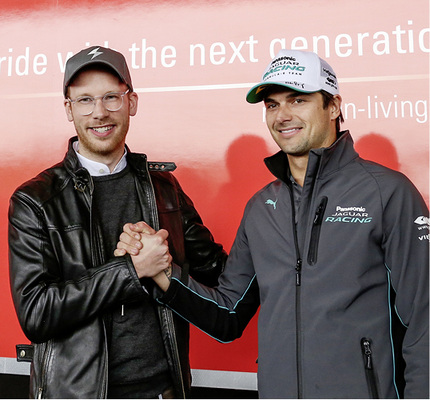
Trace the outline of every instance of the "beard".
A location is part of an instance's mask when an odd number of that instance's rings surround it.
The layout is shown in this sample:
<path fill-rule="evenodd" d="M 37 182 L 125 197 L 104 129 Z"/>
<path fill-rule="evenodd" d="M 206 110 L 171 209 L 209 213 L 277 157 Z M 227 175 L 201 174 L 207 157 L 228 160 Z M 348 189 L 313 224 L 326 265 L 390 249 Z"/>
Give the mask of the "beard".
<path fill-rule="evenodd" d="M 124 150 L 125 141 L 129 124 L 127 123 L 121 126 L 115 125 L 115 131 L 108 135 L 103 137 L 97 136 L 86 129 L 76 129 L 79 140 L 79 152 L 84 156 L 95 161 L 100 161 L 101 159 L 108 158 L 122 154 Z"/>

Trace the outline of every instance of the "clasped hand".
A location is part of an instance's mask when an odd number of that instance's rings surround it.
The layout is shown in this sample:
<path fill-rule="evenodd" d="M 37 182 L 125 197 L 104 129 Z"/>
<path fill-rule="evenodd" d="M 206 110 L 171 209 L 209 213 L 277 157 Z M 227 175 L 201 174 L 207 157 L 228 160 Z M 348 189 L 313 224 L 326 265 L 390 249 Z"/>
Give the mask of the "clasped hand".
<path fill-rule="evenodd" d="M 139 222 L 135 224 L 128 223 L 123 227 L 123 232 L 120 236 L 120 240 L 114 253 L 115 256 L 122 256 L 127 253 L 130 254 L 134 267 L 139 278 L 148 277 L 153 277 L 157 275 L 170 267 L 172 261 L 167 240 L 168 232 L 163 229 L 156 231 L 144 222 Z"/>

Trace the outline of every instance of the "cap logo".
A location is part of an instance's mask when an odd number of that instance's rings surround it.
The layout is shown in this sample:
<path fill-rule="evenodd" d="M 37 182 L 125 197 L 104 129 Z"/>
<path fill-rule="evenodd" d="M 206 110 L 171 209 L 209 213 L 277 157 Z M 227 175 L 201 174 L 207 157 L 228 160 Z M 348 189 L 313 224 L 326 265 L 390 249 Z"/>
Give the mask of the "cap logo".
<path fill-rule="evenodd" d="M 92 51 L 87 54 L 94 56 L 90 59 L 92 60 L 98 56 L 104 53 L 99 51 L 100 48 L 99 47 L 92 50 Z"/>
<path fill-rule="evenodd" d="M 322 68 L 323 70 L 327 75 L 332 77 L 336 79 L 336 75 L 333 72 L 326 68 Z"/>
<path fill-rule="evenodd" d="M 264 85 L 260 86 L 256 89 L 256 94 L 257 94 L 266 88 L 266 86 Z"/>
<path fill-rule="evenodd" d="M 281 61 L 287 60 L 288 61 L 296 61 L 296 58 L 292 56 L 282 56 L 284 57 L 279 57 L 274 59 L 271 63 L 271 65 L 273 65 L 278 62 Z"/>
<path fill-rule="evenodd" d="M 304 72 L 306 68 L 306 67 L 298 65 L 281 65 L 271 69 L 263 76 L 263 80 L 265 80 L 268 75 L 274 74 L 278 72 L 290 70 L 298 72 Z"/>

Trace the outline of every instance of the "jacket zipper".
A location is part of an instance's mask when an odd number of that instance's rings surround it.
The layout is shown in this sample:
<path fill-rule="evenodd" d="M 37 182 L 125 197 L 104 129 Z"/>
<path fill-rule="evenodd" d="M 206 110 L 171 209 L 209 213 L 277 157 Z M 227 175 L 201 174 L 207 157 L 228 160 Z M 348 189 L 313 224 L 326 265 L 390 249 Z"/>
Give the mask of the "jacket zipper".
<path fill-rule="evenodd" d="M 92 200 L 93 198 L 91 190 L 85 190 L 89 187 L 88 183 L 85 183 L 80 180 L 75 182 L 75 189 L 81 192 L 87 205 L 90 215 L 90 238 L 91 244 L 90 244 L 92 251 L 91 250 L 93 266 L 95 266 L 104 262 L 103 252 L 101 248 L 100 243 L 95 235 L 94 230 L 99 228 L 94 226 L 93 219 L 93 213 Z M 104 342 L 105 348 L 106 359 L 105 361 L 103 378 L 100 384 L 100 388 L 101 398 L 107 398 L 108 374 L 108 365 L 107 360 L 108 358 L 107 341 L 106 324 L 104 318 L 102 318 L 102 323 L 104 331 L 105 343 Z M 89 176 L 89 180 L 91 181 L 93 177 Z"/>
<path fill-rule="evenodd" d="M 377 385 L 376 372 L 373 366 L 373 359 L 372 354 L 371 343 L 370 339 L 362 338 L 361 341 L 361 346 L 364 359 L 364 364 L 365 372 L 371 398 L 375 399 L 379 398 L 378 389 Z"/>
<path fill-rule="evenodd" d="M 302 348 L 301 339 L 301 284 L 302 262 L 298 241 L 296 224 L 295 221 L 295 212 L 293 192 L 290 186 L 288 185 L 290 196 L 291 201 L 292 217 L 292 224 L 294 241 L 296 253 L 296 263 L 295 267 L 296 281 L 295 307 L 296 327 L 296 356 L 297 390 L 298 395 L 296 397 L 300 399 L 303 398 L 302 367 L 301 356 L 301 346 Z"/>
<path fill-rule="evenodd" d="M 318 246 L 320 234 L 324 213 L 327 205 L 328 200 L 327 196 L 323 196 L 316 210 L 313 221 L 310 240 L 310 245 L 308 255 L 308 264 L 313 265 L 317 262 Z"/>
<path fill-rule="evenodd" d="M 42 399 L 45 385 L 46 369 L 47 364 L 47 360 L 49 356 L 50 349 L 50 345 L 51 341 L 47 341 L 45 347 L 43 351 L 42 362 L 42 372 L 41 374 L 42 380 L 40 383 L 40 385 L 37 390 L 37 397 L 38 399 Z"/>
<path fill-rule="evenodd" d="M 171 340 L 173 345 L 172 348 L 173 353 L 172 356 L 177 361 L 173 363 L 176 368 L 176 372 L 179 377 L 180 389 L 181 394 L 184 399 L 186 398 L 184 383 L 182 372 L 181 363 L 177 344 L 176 333 L 174 327 L 173 315 L 171 310 L 165 308 L 164 310 L 168 324 L 170 328 L 168 333 L 170 338 L 171 335 Z"/>
<path fill-rule="evenodd" d="M 166 322 L 168 336 L 171 342 L 173 365 L 176 369 L 176 373 L 179 378 L 180 391 L 183 399 L 186 397 L 184 385 L 184 381 L 182 373 L 181 362 L 178 347 L 174 324 L 172 312 L 171 310 L 166 308 L 167 307 L 162 307 L 161 312 L 165 315 L 167 323 Z M 157 208 L 155 192 L 153 184 L 147 167 L 146 171 L 149 179 L 149 183 L 151 190 L 153 203 L 152 205 L 154 224 L 153 228 L 156 230 L 160 230 Z"/>
<path fill-rule="evenodd" d="M 104 346 L 106 357 L 106 359 L 104 365 L 104 372 L 101 384 L 101 393 L 100 398 L 104 398 L 103 399 L 107 398 L 108 388 L 108 355 L 109 357 L 108 350 L 108 344 L 106 327 L 106 323 L 104 318 L 102 318 L 102 322 L 105 340 L 104 342 Z"/>

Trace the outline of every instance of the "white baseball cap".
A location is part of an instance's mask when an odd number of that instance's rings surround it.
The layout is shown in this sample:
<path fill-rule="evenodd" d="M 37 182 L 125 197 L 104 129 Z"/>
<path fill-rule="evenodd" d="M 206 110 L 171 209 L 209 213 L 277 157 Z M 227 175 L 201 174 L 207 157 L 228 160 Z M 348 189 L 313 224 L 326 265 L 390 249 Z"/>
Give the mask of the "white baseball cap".
<path fill-rule="evenodd" d="M 246 99 L 249 103 L 257 103 L 261 101 L 266 97 L 265 93 L 267 88 L 273 85 L 283 86 L 301 92 L 308 93 L 317 92 L 323 90 L 334 95 L 339 93 L 338 82 L 334 71 L 329 64 L 315 53 L 296 50 L 289 50 L 283 49 L 278 53 L 265 70 L 262 77 L 262 82 L 251 88 L 247 94 Z"/>

